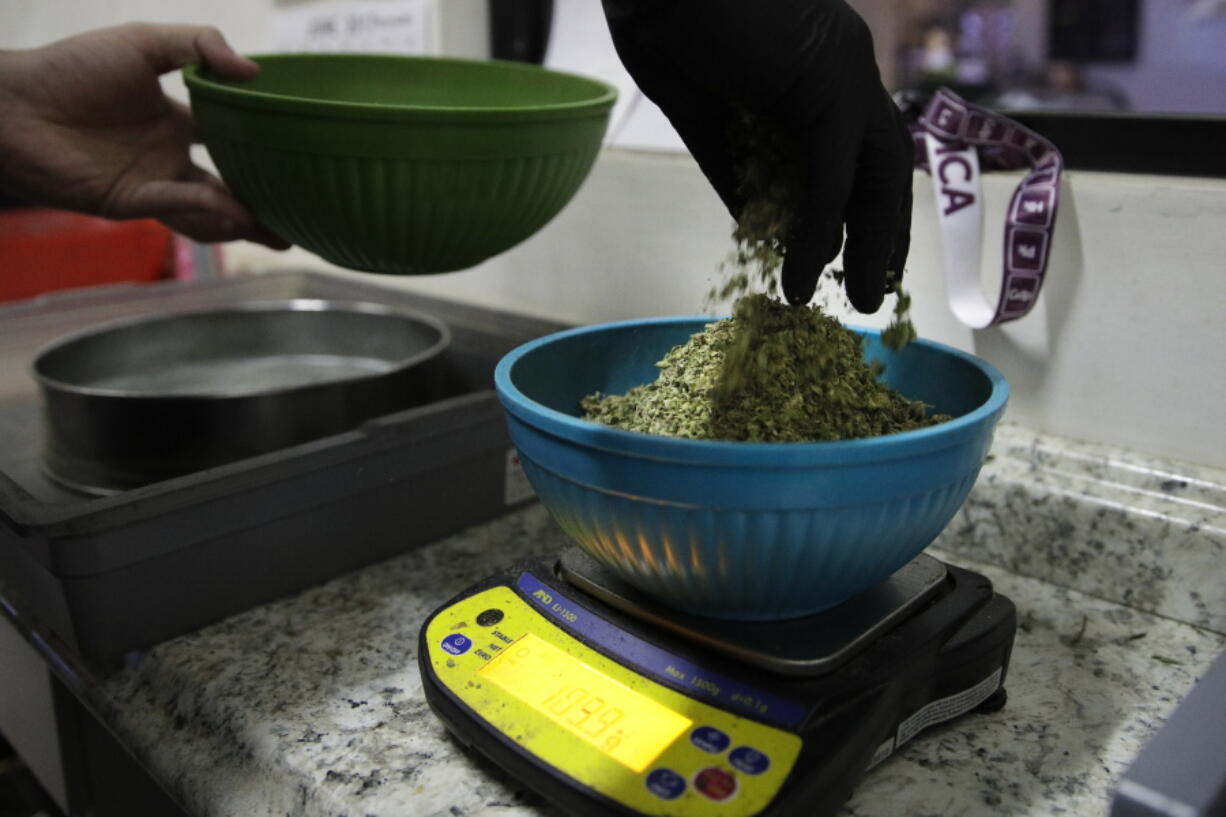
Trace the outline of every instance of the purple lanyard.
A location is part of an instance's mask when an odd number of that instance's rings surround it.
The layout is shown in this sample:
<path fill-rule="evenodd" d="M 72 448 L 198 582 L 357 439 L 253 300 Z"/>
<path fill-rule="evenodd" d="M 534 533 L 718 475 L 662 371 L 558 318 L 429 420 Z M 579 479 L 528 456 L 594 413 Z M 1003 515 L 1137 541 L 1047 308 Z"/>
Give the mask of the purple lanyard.
<path fill-rule="evenodd" d="M 967 102 L 944 87 L 937 92 L 912 129 L 916 150 L 916 165 L 932 174 L 941 233 L 947 286 L 951 307 L 958 318 L 972 328 L 983 328 L 1018 319 L 1028 313 L 1037 300 L 1049 261 L 1064 159 L 1055 145 L 1030 129 L 999 114 Z M 979 275 L 983 211 L 982 170 L 1012 170 L 1029 167 L 1030 171 L 1013 193 L 1005 227 L 1003 270 L 1000 291 L 994 306 L 983 296 Z"/>

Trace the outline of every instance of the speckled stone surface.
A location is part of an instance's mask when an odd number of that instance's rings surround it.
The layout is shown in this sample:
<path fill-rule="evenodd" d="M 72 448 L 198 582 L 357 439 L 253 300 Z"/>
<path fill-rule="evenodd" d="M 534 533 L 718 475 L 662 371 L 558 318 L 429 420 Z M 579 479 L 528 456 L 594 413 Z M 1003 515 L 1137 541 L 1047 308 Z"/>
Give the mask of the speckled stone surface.
<path fill-rule="evenodd" d="M 1045 435 L 1007 424 L 998 427 L 991 460 L 985 465 L 973 493 L 936 544 L 951 551 L 999 565 L 1013 571 L 1226 634 L 1226 474 L 1217 470 L 1140 455 L 1134 452 Z"/>
<path fill-rule="evenodd" d="M 1107 461 L 1095 453 L 1006 427 L 970 504 L 932 553 L 983 573 L 1018 606 L 1020 624 L 1007 683 L 1009 704 L 997 714 L 968 716 L 923 732 L 862 780 L 843 813 L 864 816 L 1106 814 L 1112 783 L 1226 645 L 1222 589 L 1221 518 L 1213 516 L 1213 479 L 1150 490 L 1154 470 L 1137 474 L 1135 511 L 1101 493 Z M 136 755 L 195 817 L 525 817 L 558 815 L 497 770 L 465 754 L 429 711 L 416 665 L 418 627 L 430 611 L 467 585 L 517 557 L 558 551 L 567 542 L 541 507 L 532 507 L 403 556 L 162 644 L 118 671 L 86 677 L 90 703 Z M 1170 500 L 1193 495 L 1200 528 L 1171 521 Z M 1120 584 L 1130 575 L 1140 582 L 1131 592 Z M 1181 533 L 1152 541 L 1163 529 Z"/>

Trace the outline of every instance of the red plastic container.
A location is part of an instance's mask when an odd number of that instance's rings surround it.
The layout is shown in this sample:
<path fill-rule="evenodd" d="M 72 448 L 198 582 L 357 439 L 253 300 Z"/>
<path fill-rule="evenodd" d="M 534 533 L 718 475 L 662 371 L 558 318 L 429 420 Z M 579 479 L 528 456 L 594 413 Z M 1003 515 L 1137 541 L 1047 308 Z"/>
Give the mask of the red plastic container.
<path fill-rule="evenodd" d="M 172 232 L 159 222 L 146 219 L 117 222 L 70 212 L 39 208 L 0 209 L 0 301 L 18 300 L 51 291 L 119 282 L 146 282 L 173 277 Z"/>

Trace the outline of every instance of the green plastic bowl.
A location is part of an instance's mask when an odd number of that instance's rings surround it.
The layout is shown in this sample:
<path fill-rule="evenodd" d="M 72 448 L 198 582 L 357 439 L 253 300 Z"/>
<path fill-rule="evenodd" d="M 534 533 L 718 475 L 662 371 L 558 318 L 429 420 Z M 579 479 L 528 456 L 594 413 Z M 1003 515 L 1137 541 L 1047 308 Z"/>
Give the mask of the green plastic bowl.
<path fill-rule="evenodd" d="M 252 57 L 262 67 L 259 77 L 246 81 L 222 80 L 198 64 L 183 70 L 199 132 L 227 186 L 274 232 L 338 265 L 359 270 L 397 274 L 437 273 L 468 268 L 527 239 L 558 213 L 583 183 L 599 151 L 617 91 L 603 82 L 520 63 L 398 56 L 334 54 L 288 54 Z"/>

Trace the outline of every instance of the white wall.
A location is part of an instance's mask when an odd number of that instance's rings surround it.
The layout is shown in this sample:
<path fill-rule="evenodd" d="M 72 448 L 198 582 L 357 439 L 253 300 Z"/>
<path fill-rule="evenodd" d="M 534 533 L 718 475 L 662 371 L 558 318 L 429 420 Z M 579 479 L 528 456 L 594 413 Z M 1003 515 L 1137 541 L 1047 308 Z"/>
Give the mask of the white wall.
<path fill-rule="evenodd" d="M 1141 4 L 1139 26 L 1142 33 L 1135 63 L 1119 65 L 1108 63 L 1090 64 L 1085 67 L 1086 80 L 1091 86 L 1100 85 L 1119 89 L 1128 100 L 1132 109 L 1147 112 L 1183 113 L 1198 112 L 1221 114 L 1226 110 L 1226 14 L 1220 10 L 1212 16 L 1199 17 L 1194 14 L 1195 5 L 1184 0 L 1148 0 Z"/>
<path fill-rule="evenodd" d="M 920 335 L 976 352 L 1002 369 L 1013 388 L 1008 419 L 1055 433 L 1118 445 L 1226 468 L 1226 317 L 1226 181 L 1073 172 L 1067 175 L 1048 280 L 1038 306 L 1026 319 L 998 328 L 974 332 L 958 323 L 946 307 L 931 187 L 926 176 L 917 176 L 912 254 L 906 279 L 914 297 L 913 313 Z M 730 245 L 728 217 L 689 157 L 607 150 L 577 196 L 552 224 L 520 246 L 469 271 L 439 276 L 385 280 L 390 284 L 523 312 L 584 323 L 648 315 L 695 314 Z M 300 249 L 279 256 L 247 244 L 230 250 L 231 267 L 248 270 L 327 265 Z M 1000 225 L 1017 176 L 989 177 L 987 224 Z M 991 279 L 1001 263 L 998 226 L 985 237 L 985 279 Z M 880 326 L 886 316 L 844 316 L 855 323 Z"/>
<path fill-rule="evenodd" d="M 1222 312 L 1226 305 L 1226 181 L 1068 173 L 1049 280 L 1039 305 L 1029 318 L 1003 328 L 974 332 L 958 324 L 945 306 L 930 187 L 925 177 L 917 177 L 913 248 L 908 274 L 920 334 L 977 352 L 1001 368 L 1015 389 L 1008 418 L 1033 427 L 1092 441 L 1106 442 L 1226 468 L 1226 343 Z M 555 221 L 522 245 L 469 271 L 430 278 L 384 279 L 387 283 L 519 311 L 586 323 L 633 316 L 695 313 L 729 245 L 729 220 L 692 161 L 686 156 L 607 151 L 578 195 Z M 220 25 L 240 51 L 267 49 L 268 0 L 219 0 L 206 6 L 179 0 L 46 0 L 28 3 L 0 0 L 0 47 L 30 45 L 88 27 L 134 18 L 192 20 Z M 244 243 L 226 248 L 232 270 L 259 271 L 282 267 L 312 267 L 344 274 L 300 249 L 279 255 Z M 1016 176 L 989 177 L 987 224 L 999 224 Z M 1000 243 L 994 228 L 985 243 L 985 278 L 999 268 Z M 457 15 L 450 36 L 462 38 L 467 25 Z M 445 8 L 461 10 L 462 0 L 443 0 Z"/>

